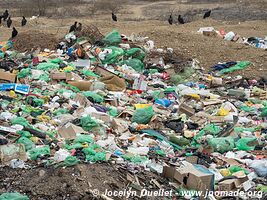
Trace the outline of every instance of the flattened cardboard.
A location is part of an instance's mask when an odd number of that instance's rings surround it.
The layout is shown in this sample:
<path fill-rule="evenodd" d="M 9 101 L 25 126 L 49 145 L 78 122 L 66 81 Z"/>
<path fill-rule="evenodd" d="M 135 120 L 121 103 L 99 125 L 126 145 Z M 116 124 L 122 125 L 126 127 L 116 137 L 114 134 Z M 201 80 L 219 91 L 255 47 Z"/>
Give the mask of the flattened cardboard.
<path fill-rule="evenodd" d="M 90 105 L 91 103 L 86 97 L 78 93 L 78 95 L 77 93 L 74 99 L 74 101 L 80 104 L 80 106 L 86 107 Z"/>
<path fill-rule="evenodd" d="M 69 84 L 78 88 L 79 90 L 84 91 L 89 91 L 92 83 L 89 81 L 82 80 L 80 81 L 68 81 L 68 85 Z"/>
<path fill-rule="evenodd" d="M 189 117 L 194 115 L 195 114 L 195 110 L 189 106 L 183 103 L 179 106 L 179 112 L 184 113 L 189 116 Z"/>
<path fill-rule="evenodd" d="M 91 113 L 91 116 L 96 118 L 97 119 L 104 121 L 106 123 L 110 123 L 111 121 L 111 119 L 109 115 L 105 113 L 101 114 L 103 113 Z"/>
<path fill-rule="evenodd" d="M 68 73 L 66 73 L 66 79 L 67 83 L 69 81 L 82 81 L 83 79 L 78 75 L 72 72 Z"/>
<path fill-rule="evenodd" d="M 9 72 L 0 71 L 0 83 L 15 83 L 16 81 L 16 75 Z"/>
<path fill-rule="evenodd" d="M 113 75 L 117 76 L 117 75 L 113 73 L 102 67 L 98 66 L 97 65 L 94 69 L 94 72 L 99 75 L 104 77 L 108 76 L 112 76 Z"/>
<path fill-rule="evenodd" d="M 67 77 L 65 72 L 51 72 L 50 74 L 50 78 L 53 80 L 66 80 Z"/>
<path fill-rule="evenodd" d="M 65 125 L 60 128 L 59 127 L 58 133 L 62 138 L 69 139 L 75 139 L 77 134 L 85 133 L 87 131 L 85 131 L 80 127 L 70 123 L 69 123 Z"/>

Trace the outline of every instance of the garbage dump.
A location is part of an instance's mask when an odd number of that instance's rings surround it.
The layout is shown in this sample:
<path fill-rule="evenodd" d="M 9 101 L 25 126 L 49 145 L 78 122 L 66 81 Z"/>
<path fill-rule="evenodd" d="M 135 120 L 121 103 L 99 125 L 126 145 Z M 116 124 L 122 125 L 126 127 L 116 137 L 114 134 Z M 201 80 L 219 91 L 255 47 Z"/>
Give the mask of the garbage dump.
<path fill-rule="evenodd" d="M 206 197 L 214 199 L 224 196 L 220 191 L 227 192 L 239 191 L 238 196 L 246 199 L 263 198 L 267 185 L 267 150 L 266 146 L 267 132 L 267 92 L 266 87 L 267 79 L 249 80 L 241 76 L 231 77 L 231 72 L 244 69 L 252 63 L 248 61 L 236 61 L 222 62 L 211 67 L 208 74 L 203 71 L 199 62 L 194 59 L 183 61 L 187 65 L 181 65 L 172 48 L 158 49 L 155 43 L 147 38 L 143 39 L 125 36 L 114 30 L 104 36 L 95 28 L 85 34 L 71 32 L 56 45 L 57 49 L 39 49 L 34 51 L 20 52 L 15 51 L 16 41 L 1 42 L 0 79 L 0 152 L 1 166 L 8 166 L 17 170 L 23 169 L 25 173 L 32 168 L 43 166 L 58 169 L 84 164 L 89 166 L 95 164 L 103 165 L 107 163 L 114 166 L 123 166 L 129 183 L 126 187 L 141 197 L 148 195 L 142 189 L 158 190 L 163 189 L 173 192 L 169 199 L 175 196 L 179 199 L 205 199 L 205 192 L 209 191 Z M 19 194 L 20 191 L 8 191 L 4 185 L 0 199 L 29 199 L 26 194 Z M 154 172 L 154 178 L 149 180 L 144 176 L 137 175 L 146 171 Z M 191 191 L 203 191 L 203 195 L 199 195 Z M 99 198 L 108 198 L 103 194 L 99 194 Z M 165 192 L 161 197 L 169 197 Z"/>
<path fill-rule="evenodd" d="M 213 27 L 201 27 L 197 32 L 202 34 L 206 36 L 215 37 L 219 37 L 227 41 L 230 41 L 240 43 L 247 45 L 254 46 L 252 47 L 260 48 L 266 50 L 267 48 L 267 35 L 265 38 L 253 37 L 247 37 L 249 38 L 242 37 L 238 34 L 233 32 L 234 31 L 227 32 L 226 33 L 224 29 L 217 30 Z"/>

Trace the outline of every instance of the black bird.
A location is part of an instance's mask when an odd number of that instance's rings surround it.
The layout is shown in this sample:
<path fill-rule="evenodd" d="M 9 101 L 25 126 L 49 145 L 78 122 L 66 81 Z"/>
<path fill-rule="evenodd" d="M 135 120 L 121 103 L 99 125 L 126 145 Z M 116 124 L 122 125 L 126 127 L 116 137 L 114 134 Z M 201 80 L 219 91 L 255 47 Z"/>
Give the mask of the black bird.
<path fill-rule="evenodd" d="M 204 14 L 203 19 L 210 17 L 211 13 L 211 10 L 208 11 L 204 13 L 206 14 Z"/>
<path fill-rule="evenodd" d="M 24 15 L 21 22 L 21 26 L 25 26 L 27 22 L 26 18 L 25 17 Z"/>
<path fill-rule="evenodd" d="M 112 11 L 112 20 L 117 22 L 117 17 Z"/>
<path fill-rule="evenodd" d="M 13 27 L 12 36 L 11 38 L 13 39 L 14 38 L 17 36 L 18 32 L 15 27 Z"/>
<path fill-rule="evenodd" d="M 7 27 L 10 28 L 12 24 L 12 22 L 11 17 L 8 17 L 7 22 Z"/>
<path fill-rule="evenodd" d="M 171 26 L 173 24 L 173 20 L 172 13 L 169 17 L 168 21 Z"/>
<path fill-rule="evenodd" d="M 3 16 L 3 20 L 6 21 L 8 19 L 9 15 L 8 10 L 5 10 L 5 11 L 2 16 Z"/>
<path fill-rule="evenodd" d="M 77 22 L 75 22 L 70 28 L 69 33 L 75 31 L 76 31 L 77 27 Z"/>
<path fill-rule="evenodd" d="M 80 32 L 82 29 L 82 24 L 80 23 L 78 23 L 78 27 L 76 29 L 77 32 Z"/>
<path fill-rule="evenodd" d="M 185 22 L 182 16 L 180 14 L 178 17 L 178 21 L 180 24 L 184 24 Z"/>

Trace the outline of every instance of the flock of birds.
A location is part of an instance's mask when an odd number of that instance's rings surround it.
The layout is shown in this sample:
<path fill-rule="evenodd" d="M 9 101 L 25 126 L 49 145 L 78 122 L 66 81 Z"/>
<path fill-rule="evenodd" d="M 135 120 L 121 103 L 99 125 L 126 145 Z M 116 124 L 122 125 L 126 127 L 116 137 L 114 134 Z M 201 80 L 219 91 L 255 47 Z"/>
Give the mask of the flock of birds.
<path fill-rule="evenodd" d="M 6 11 L 1 15 L 0 16 L 0 25 L 2 25 L 2 19 L 4 23 L 5 22 L 6 22 L 6 26 L 9 28 L 10 28 L 13 22 L 9 13 L 8 10 L 4 10 Z M 18 32 L 14 26 L 12 32 L 11 37 L 12 39 L 16 37 L 18 34 Z M 27 18 L 26 20 L 25 16 L 23 16 L 21 21 L 21 25 L 22 27 L 26 25 L 27 23 Z"/>
<path fill-rule="evenodd" d="M 10 15 L 8 11 L 9 10 L 5 10 L 5 12 L 1 15 L 0 16 L 0 26 L 2 23 L 2 19 L 5 23 L 6 22 L 7 27 L 10 28 L 12 24 L 12 20 Z M 77 22 L 76 22 L 70 27 L 69 32 L 78 32 L 82 30 L 82 24 Z M 18 34 L 18 32 L 14 26 L 12 31 L 11 38 L 11 39 L 15 38 Z M 184 19 L 180 14 L 178 17 L 178 21 L 180 24 L 184 24 L 186 23 Z M 174 22 L 173 15 L 171 14 L 168 19 L 168 22 L 171 26 Z M 22 27 L 26 25 L 27 23 L 27 19 L 23 16 L 21 21 L 21 25 Z M 203 19 L 210 17 L 211 13 L 211 10 L 209 10 L 204 14 Z M 118 19 L 116 15 L 112 12 L 112 20 L 116 22 L 117 22 Z"/>
<path fill-rule="evenodd" d="M 178 22 L 181 24 L 185 24 L 185 22 L 184 18 L 180 15 L 178 17 Z M 209 10 L 206 12 L 205 13 L 203 17 L 203 19 L 210 17 L 211 13 L 211 10 Z M 168 19 L 169 24 L 172 25 L 174 22 L 173 15 L 171 14 Z"/>

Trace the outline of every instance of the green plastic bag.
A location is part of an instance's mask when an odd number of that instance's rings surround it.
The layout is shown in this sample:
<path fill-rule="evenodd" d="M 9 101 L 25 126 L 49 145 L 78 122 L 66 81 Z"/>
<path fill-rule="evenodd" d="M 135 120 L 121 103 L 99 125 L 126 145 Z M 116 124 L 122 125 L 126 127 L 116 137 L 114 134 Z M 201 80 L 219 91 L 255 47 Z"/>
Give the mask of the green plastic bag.
<path fill-rule="evenodd" d="M 222 128 L 213 124 L 210 124 L 206 125 L 203 129 L 205 132 L 205 134 L 211 134 L 215 136 L 216 135 L 222 130 Z"/>
<path fill-rule="evenodd" d="M 94 142 L 93 138 L 89 135 L 78 135 L 74 141 L 76 143 L 93 143 Z"/>
<path fill-rule="evenodd" d="M 17 140 L 17 144 L 18 143 L 24 144 L 26 151 L 27 151 L 35 147 L 35 145 L 31 140 L 26 137 L 21 137 Z"/>
<path fill-rule="evenodd" d="M 169 141 L 170 141 L 180 146 L 186 146 L 190 144 L 190 141 L 187 139 L 183 137 L 179 138 L 173 135 L 171 137 L 170 135 Z"/>
<path fill-rule="evenodd" d="M 88 115 L 83 117 L 82 117 L 80 121 L 80 123 L 82 127 L 85 131 L 89 131 L 95 127 L 99 126 L 98 125 L 98 124 L 95 120 L 91 118 L 92 117 Z"/>
<path fill-rule="evenodd" d="M 102 161 L 106 161 L 106 153 L 104 152 L 98 152 L 93 155 L 86 155 L 86 160 L 93 162 Z"/>
<path fill-rule="evenodd" d="M 78 149 L 83 147 L 84 146 L 80 143 L 76 143 L 72 145 L 66 144 L 64 144 L 64 148 L 68 149 L 66 150 Z"/>
<path fill-rule="evenodd" d="M 101 150 L 102 151 L 101 147 L 99 145 L 95 144 L 89 144 L 91 145 L 87 148 L 85 148 L 82 150 L 85 155 L 95 155 L 96 154 L 96 150 Z"/>
<path fill-rule="evenodd" d="M 13 125 L 17 125 L 15 124 L 21 125 L 25 127 L 31 127 L 29 123 L 25 118 L 21 117 L 17 117 L 13 119 L 12 118 L 11 123 Z"/>
<path fill-rule="evenodd" d="M 241 133 L 246 131 L 251 132 L 253 132 L 251 133 L 255 132 L 255 128 L 251 127 L 253 128 L 236 127 L 234 129 L 235 134 L 236 133 Z"/>
<path fill-rule="evenodd" d="M 50 149 L 48 145 L 41 147 L 32 149 L 28 151 L 30 159 L 32 160 L 36 160 L 39 156 L 50 155 Z"/>
<path fill-rule="evenodd" d="M 231 73 L 235 71 L 244 69 L 250 65 L 251 63 L 248 61 L 243 61 L 239 62 L 235 65 L 233 67 L 227 68 L 224 69 L 219 72 L 219 74 Z"/>
<path fill-rule="evenodd" d="M 123 159 L 124 157 L 124 159 L 133 163 L 137 163 L 136 164 L 140 163 L 140 164 L 145 162 L 149 159 L 148 158 L 144 156 L 134 155 L 128 154 L 126 154 L 122 156 Z"/>
<path fill-rule="evenodd" d="M 143 61 L 145 57 L 145 53 L 142 49 L 138 48 L 132 48 L 128 50 L 126 50 L 125 54 L 126 56 L 138 59 L 141 61 Z"/>
<path fill-rule="evenodd" d="M 106 56 L 104 60 L 102 60 L 102 63 L 105 64 L 111 64 L 116 63 L 119 59 L 121 57 L 124 55 L 124 51 L 123 49 L 118 47 L 111 46 L 106 49 L 110 49 L 113 51 L 107 55 Z"/>
<path fill-rule="evenodd" d="M 60 108 L 58 109 L 53 113 L 57 116 L 59 116 L 63 114 L 67 114 L 69 111 L 65 108 Z"/>
<path fill-rule="evenodd" d="M 215 152 L 225 153 L 225 152 L 233 150 L 235 146 L 234 138 L 230 137 L 221 137 L 217 138 L 211 138 L 208 142 L 210 146 L 212 146 Z"/>
<path fill-rule="evenodd" d="M 0 200 L 30 200 L 28 197 L 19 193 L 4 193 L 0 195 Z"/>
<path fill-rule="evenodd" d="M 257 109 L 253 107 L 245 106 L 241 106 L 240 108 L 241 110 L 246 112 L 253 113 L 257 111 Z"/>
<path fill-rule="evenodd" d="M 63 62 L 63 60 L 59 58 L 54 58 L 56 59 L 50 59 L 49 61 L 50 63 L 59 64 Z"/>
<path fill-rule="evenodd" d="M 102 103 L 104 100 L 104 98 L 96 93 L 91 91 L 86 91 L 82 93 L 83 95 L 91 100 L 96 103 Z"/>
<path fill-rule="evenodd" d="M 261 113 L 260 116 L 263 117 L 267 117 L 267 106 L 263 108 Z"/>
<path fill-rule="evenodd" d="M 40 99 L 34 96 L 28 96 L 26 99 L 26 101 L 32 105 L 32 106 L 36 107 L 40 107 L 44 104 L 44 100 L 42 99 Z"/>
<path fill-rule="evenodd" d="M 129 59 L 124 61 L 122 61 L 117 64 L 122 65 L 126 64 L 126 65 L 131 67 L 136 71 L 140 73 L 144 71 L 144 63 L 138 59 L 134 58 L 133 59 Z"/>
<path fill-rule="evenodd" d="M 48 82 L 50 81 L 50 76 L 47 74 L 41 74 L 38 79 L 43 81 Z"/>
<path fill-rule="evenodd" d="M 21 70 L 17 73 L 17 78 L 24 78 L 30 75 L 31 75 L 31 69 L 29 68 L 25 68 Z"/>
<path fill-rule="evenodd" d="M 93 72 L 89 70 L 82 70 L 82 73 L 87 76 L 96 77 L 100 77 L 98 75 Z"/>
<path fill-rule="evenodd" d="M 257 138 L 242 138 L 240 139 L 236 142 L 236 146 L 238 150 L 250 151 L 255 149 L 255 147 L 257 143 Z"/>
<path fill-rule="evenodd" d="M 26 131 L 19 131 L 17 132 L 20 136 L 21 134 L 21 138 L 22 137 L 30 138 L 32 136 L 30 132 Z"/>
<path fill-rule="evenodd" d="M 113 31 L 107 34 L 102 40 L 105 44 L 110 46 L 111 45 L 117 45 L 121 43 L 122 39 L 120 34 L 117 30 L 113 30 Z"/>
<path fill-rule="evenodd" d="M 79 163 L 79 160 L 74 156 L 70 156 L 66 157 L 66 159 L 64 161 L 64 166 L 73 166 Z"/>
<path fill-rule="evenodd" d="M 50 63 L 39 63 L 37 67 L 38 70 L 48 71 L 54 69 L 58 69 L 59 67 L 59 65 L 58 64 Z"/>
<path fill-rule="evenodd" d="M 229 170 L 231 174 L 241 171 L 243 171 L 247 176 L 250 172 L 249 171 L 241 167 L 237 166 L 231 166 L 229 169 Z"/>
<path fill-rule="evenodd" d="M 118 115 L 118 111 L 116 107 L 112 106 L 108 108 L 108 112 L 110 116 L 116 117 Z"/>
<path fill-rule="evenodd" d="M 154 112 L 152 107 L 151 106 L 141 109 L 137 109 L 134 113 L 132 117 L 132 122 L 135 122 L 139 124 L 148 124 L 154 115 Z"/>

